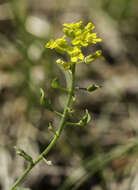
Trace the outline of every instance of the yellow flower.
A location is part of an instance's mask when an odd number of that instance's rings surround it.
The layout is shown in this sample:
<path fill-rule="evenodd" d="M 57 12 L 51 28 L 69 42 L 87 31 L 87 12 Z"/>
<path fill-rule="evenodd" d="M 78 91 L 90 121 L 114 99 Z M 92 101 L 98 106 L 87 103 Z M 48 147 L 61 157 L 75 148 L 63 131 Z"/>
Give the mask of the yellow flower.
<path fill-rule="evenodd" d="M 68 28 L 73 29 L 77 30 L 75 29 L 79 29 L 83 27 L 83 22 L 82 21 L 78 21 L 80 22 L 68 24 L 66 23 L 62 25 L 67 27 Z"/>
<path fill-rule="evenodd" d="M 81 20 L 80 22 L 68 24 L 64 24 L 62 25 L 66 27 L 64 28 L 63 29 L 64 34 L 68 37 L 75 37 L 77 35 L 81 34 L 82 28 L 83 28 L 83 24 Z"/>
<path fill-rule="evenodd" d="M 75 46 L 86 47 L 92 44 L 97 44 L 95 43 L 103 41 L 100 39 L 102 38 L 97 38 L 97 33 L 92 33 L 92 32 L 95 27 L 92 23 L 88 23 L 84 28 L 82 21 L 81 21 L 77 23 L 68 24 L 64 24 L 62 25 L 67 27 L 62 29 L 64 33 L 67 37 L 71 37 L 74 39 L 70 42 Z"/>
<path fill-rule="evenodd" d="M 98 58 L 99 59 L 104 60 L 104 57 L 102 55 L 102 51 L 100 50 L 98 50 L 92 54 L 88 55 L 85 59 L 85 63 L 89 64 L 90 63 L 94 61 Z"/>
<path fill-rule="evenodd" d="M 60 38 L 54 41 L 55 40 L 51 40 L 46 44 L 46 48 L 54 49 L 60 53 L 68 55 L 70 58 L 69 62 L 66 62 L 60 59 L 57 60 L 57 63 L 63 66 L 64 69 L 67 70 L 71 69 L 72 64 L 75 63 L 79 63 L 84 61 L 85 63 L 89 63 L 94 61 L 94 60 L 98 58 L 103 59 L 101 50 L 98 50 L 92 54 L 86 57 L 84 55 L 82 51 L 82 48 L 93 44 L 94 45 L 97 43 L 102 41 L 102 39 L 97 37 L 97 33 L 93 32 L 93 29 L 96 27 L 93 25 L 94 24 L 89 22 L 86 26 L 84 26 L 82 21 L 79 21 L 81 22 L 67 24 L 67 23 L 62 25 L 64 26 L 63 30 L 64 34 L 63 37 Z"/>
<path fill-rule="evenodd" d="M 84 58 L 84 56 L 80 48 L 75 46 L 76 47 L 69 48 L 67 52 L 71 58 L 71 62 L 76 62 L 80 60 L 83 60 Z"/>
<path fill-rule="evenodd" d="M 71 67 L 72 63 L 70 62 L 66 62 L 61 59 L 58 59 L 56 62 L 56 63 L 61 65 L 65 70 L 69 70 Z"/>
<path fill-rule="evenodd" d="M 68 44 L 65 38 L 65 36 L 63 36 L 63 37 L 56 40 L 57 41 L 51 40 L 46 44 L 46 48 L 52 49 L 56 49 L 58 52 L 63 54 L 66 53 L 66 49 L 68 46 Z"/>
<path fill-rule="evenodd" d="M 85 31 L 88 30 L 90 32 L 96 27 L 90 22 L 85 26 Z"/>

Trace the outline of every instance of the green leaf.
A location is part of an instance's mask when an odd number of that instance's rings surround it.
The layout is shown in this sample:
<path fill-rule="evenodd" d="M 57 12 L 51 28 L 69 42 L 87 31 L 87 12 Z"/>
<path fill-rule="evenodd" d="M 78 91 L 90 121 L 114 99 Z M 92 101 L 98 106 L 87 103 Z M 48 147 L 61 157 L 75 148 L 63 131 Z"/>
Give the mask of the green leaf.
<path fill-rule="evenodd" d="M 91 117 L 87 109 L 86 110 L 85 115 L 83 117 L 80 121 L 80 123 L 79 121 L 80 126 L 85 126 L 90 122 L 91 118 Z"/>
<path fill-rule="evenodd" d="M 76 97 L 74 95 L 72 98 L 73 103 L 74 102 L 76 101 Z"/>
<path fill-rule="evenodd" d="M 47 108 L 48 110 L 53 111 L 51 104 L 51 102 L 47 97 L 46 99 L 44 91 L 41 87 L 40 89 L 40 96 L 41 94 L 40 100 L 40 104 Z"/>
<path fill-rule="evenodd" d="M 52 80 L 51 87 L 59 90 L 65 92 L 69 92 L 69 89 L 61 87 L 57 78 L 56 78 Z"/>
<path fill-rule="evenodd" d="M 49 123 L 49 125 L 48 130 L 52 132 L 54 134 L 56 134 L 56 132 L 53 127 L 51 123 Z"/>
<path fill-rule="evenodd" d="M 17 154 L 21 156 L 25 158 L 24 159 L 32 163 L 33 163 L 33 161 L 32 157 L 23 150 L 17 147 L 15 147 L 16 151 L 16 155 Z"/>
<path fill-rule="evenodd" d="M 41 94 L 40 100 L 40 104 L 43 105 L 45 104 L 45 96 L 44 92 L 42 88 L 40 88 L 40 96 Z"/>
<path fill-rule="evenodd" d="M 91 92 L 96 90 L 102 86 L 100 86 L 96 84 L 92 84 L 94 85 L 90 85 L 87 87 L 87 91 Z"/>
<path fill-rule="evenodd" d="M 57 78 L 56 78 L 52 80 L 51 87 L 54 88 L 59 88 L 60 86 Z"/>
<path fill-rule="evenodd" d="M 77 90 L 82 90 L 90 92 L 97 90 L 99 88 L 101 88 L 101 86 L 96 84 L 92 84 L 94 85 L 90 85 L 86 88 L 78 87 L 74 88 Z"/>

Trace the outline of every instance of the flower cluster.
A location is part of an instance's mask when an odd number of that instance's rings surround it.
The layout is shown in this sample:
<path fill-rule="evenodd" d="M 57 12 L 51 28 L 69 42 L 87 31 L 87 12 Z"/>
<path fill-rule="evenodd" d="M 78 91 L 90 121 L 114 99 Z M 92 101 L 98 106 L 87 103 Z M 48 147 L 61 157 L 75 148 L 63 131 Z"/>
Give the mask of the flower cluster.
<path fill-rule="evenodd" d="M 80 21 L 80 22 L 68 24 L 63 24 L 64 28 L 63 29 L 64 34 L 63 37 L 56 40 L 51 40 L 46 44 L 46 48 L 54 49 L 58 52 L 62 54 L 67 54 L 70 58 L 69 62 L 66 62 L 60 59 L 57 60 L 57 63 L 62 65 L 65 70 L 69 70 L 70 69 L 72 64 L 74 63 L 78 63 L 83 62 L 88 63 L 92 62 L 96 59 L 99 58 L 103 58 L 101 54 L 103 53 L 99 50 L 90 55 L 86 57 L 84 55 L 82 51 L 82 48 L 90 45 L 95 44 L 102 41 L 102 39 L 97 37 L 97 33 L 93 32 L 93 29 L 96 27 L 91 23 L 89 23 L 85 26 L 84 26 L 82 21 Z M 67 41 L 68 37 L 70 40 L 70 42 Z"/>

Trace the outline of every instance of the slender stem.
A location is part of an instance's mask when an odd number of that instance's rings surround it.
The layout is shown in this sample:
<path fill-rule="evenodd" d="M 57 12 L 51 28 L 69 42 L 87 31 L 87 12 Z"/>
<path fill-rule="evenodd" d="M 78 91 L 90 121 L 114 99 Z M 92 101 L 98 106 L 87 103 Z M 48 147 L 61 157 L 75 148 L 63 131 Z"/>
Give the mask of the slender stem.
<path fill-rule="evenodd" d="M 25 170 L 23 174 L 15 183 L 11 189 L 11 190 L 15 190 L 18 185 L 22 182 L 25 177 L 35 165 L 37 165 L 38 162 L 42 160 L 45 155 L 50 151 L 57 141 L 60 136 L 63 129 L 65 125 L 67 116 L 67 113 L 71 103 L 72 98 L 74 93 L 75 83 L 75 64 L 73 64 L 72 67 L 72 79 L 71 86 L 68 96 L 67 102 L 64 110 L 63 115 L 61 119 L 60 125 L 57 131 L 56 132 L 55 137 L 54 135 L 53 139 L 44 151 L 40 154 L 36 160 L 34 160 L 33 164 L 30 164 L 26 170 Z"/>
<path fill-rule="evenodd" d="M 30 171 L 30 170 L 35 166 L 30 164 L 26 170 L 25 170 L 23 174 L 15 183 L 12 187 L 11 190 L 15 190 L 18 185 L 22 182 L 25 177 Z"/>
<path fill-rule="evenodd" d="M 83 126 L 79 123 L 66 122 L 66 125 L 75 126 Z"/>
<path fill-rule="evenodd" d="M 70 90 L 71 89 L 59 87 L 56 89 L 62 90 L 60 91 L 67 92 L 67 94 Z"/>
<path fill-rule="evenodd" d="M 63 114 L 57 111 L 53 110 L 54 113 L 61 117 L 63 117 Z"/>

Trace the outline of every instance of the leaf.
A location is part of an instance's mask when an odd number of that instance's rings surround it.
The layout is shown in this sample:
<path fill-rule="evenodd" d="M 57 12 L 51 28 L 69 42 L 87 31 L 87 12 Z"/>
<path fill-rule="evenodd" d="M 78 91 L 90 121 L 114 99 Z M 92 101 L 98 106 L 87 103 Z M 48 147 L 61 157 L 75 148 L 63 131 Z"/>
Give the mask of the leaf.
<path fill-rule="evenodd" d="M 76 101 L 76 97 L 74 95 L 72 98 L 73 103 L 74 102 Z"/>
<path fill-rule="evenodd" d="M 33 163 L 33 158 L 22 149 L 21 149 L 17 147 L 15 147 L 16 151 L 16 155 L 17 154 L 21 156 L 25 158 L 24 159 L 32 163 Z"/>
<path fill-rule="evenodd" d="M 87 91 L 91 92 L 96 90 L 102 86 L 100 86 L 96 84 L 92 84 L 94 85 L 90 85 L 87 87 Z"/>
<path fill-rule="evenodd" d="M 52 132 L 54 134 L 56 134 L 56 132 L 53 127 L 51 123 L 49 123 L 49 125 L 48 130 Z"/>
<path fill-rule="evenodd" d="M 101 88 L 101 86 L 96 84 L 92 84 L 94 85 L 90 85 L 86 88 L 79 87 L 75 87 L 76 90 L 82 90 L 90 92 L 97 90 L 99 88 Z"/>
<path fill-rule="evenodd" d="M 51 84 L 52 88 L 59 88 L 59 83 L 57 78 L 56 78 L 54 79 L 53 79 Z"/>
<path fill-rule="evenodd" d="M 59 83 L 59 80 L 56 78 L 52 80 L 51 87 L 59 90 L 65 92 L 69 92 L 69 89 L 61 87 Z M 65 67 L 66 67 L 66 66 L 65 65 Z"/>
<path fill-rule="evenodd" d="M 85 115 L 83 117 L 80 121 L 80 123 L 79 121 L 80 126 L 84 126 L 88 124 L 90 122 L 91 118 L 91 117 L 87 109 L 86 110 Z"/>
<path fill-rule="evenodd" d="M 44 91 L 41 87 L 40 89 L 40 96 L 41 94 L 40 100 L 40 104 L 47 108 L 49 110 L 53 111 L 51 104 L 51 102 L 47 97 L 46 99 Z"/>
<path fill-rule="evenodd" d="M 44 98 L 45 100 L 45 95 L 43 90 L 44 89 L 40 88 L 40 96 L 41 94 L 40 100 L 40 104 L 43 105 L 45 104 Z"/>

